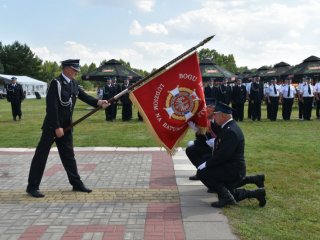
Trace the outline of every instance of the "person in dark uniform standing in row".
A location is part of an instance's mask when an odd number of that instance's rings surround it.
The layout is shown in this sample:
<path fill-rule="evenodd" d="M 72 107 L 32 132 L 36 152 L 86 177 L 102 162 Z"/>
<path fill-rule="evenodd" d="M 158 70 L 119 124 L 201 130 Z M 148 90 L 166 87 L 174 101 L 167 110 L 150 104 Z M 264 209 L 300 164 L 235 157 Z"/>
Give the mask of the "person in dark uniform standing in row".
<path fill-rule="evenodd" d="M 112 80 L 112 85 L 115 89 L 115 95 L 116 95 L 121 92 L 121 86 L 118 82 L 117 84 L 117 79 L 115 76 Z M 116 120 L 117 113 L 118 101 L 119 100 L 115 100 L 111 107 L 115 108 L 114 109 L 113 111 L 113 115 L 112 119 L 115 120 Z"/>
<path fill-rule="evenodd" d="M 243 84 L 242 86 L 242 81 L 239 77 L 236 81 L 236 85 L 232 87 L 232 92 L 231 96 L 232 102 L 232 107 L 235 111 L 232 112 L 232 113 L 234 120 L 239 121 L 243 121 L 244 115 L 244 105 L 246 101 L 247 95 L 246 87 Z"/>
<path fill-rule="evenodd" d="M 204 89 L 204 94 L 206 99 L 216 99 L 218 94 L 218 89 L 215 85 L 215 83 L 213 79 L 210 79 L 207 86 Z"/>
<path fill-rule="evenodd" d="M 13 120 L 16 121 L 18 116 L 19 120 L 20 120 L 22 116 L 21 105 L 21 104 L 25 97 L 22 86 L 21 85 L 17 83 L 17 79 L 16 77 L 12 77 L 11 79 L 11 83 L 9 85 L 8 84 L 6 89 L 7 93 L 7 101 L 11 103 L 11 105 Z"/>
<path fill-rule="evenodd" d="M 122 95 L 120 99 L 122 104 L 122 121 L 128 121 L 132 120 L 132 103 L 129 97 L 129 92 L 125 93 L 127 94 Z M 129 84 L 130 82 L 128 77 L 127 79 L 125 79 L 123 84 L 121 87 L 121 92 L 128 88 L 131 85 Z"/>
<path fill-rule="evenodd" d="M 316 115 L 317 119 L 320 119 L 320 82 L 318 78 L 316 81 L 316 83 L 314 87 L 314 92 L 316 104 Z"/>
<path fill-rule="evenodd" d="M 108 100 L 115 96 L 117 93 L 116 87 L 112 84 L 112 80 L 110 79 L 108 79 L 104 88 L 103 89 L 103 100 Z M 111 105 L 111 106 L 105 109 L 105 113 L 106 121 L 113 121 L 115 118 L 115 112 L 114 114 L 116 102 L 115 100 Z"/>
<path fill-rule="evenodd" d="M 104 108 L 108 107 L 108 102 L 105 100 L 99 100 L 85 93 L 74 79 L 80 70 L 79 59 L 70 59 L 62 62 L 62 72 L 60 76 L 52 81 L 48 90 L 46 100 L 46 115 L 42 127 L 42 134 L 31 163 L 26 192 L 33 197 L 39 198 L 45 196 L 39 190 L 39 188 L 44 171 L 51 146 L 55 142 L 63 165 L 67 174 L 69 182 L 73 187 L 73 191 L 88 192 L 88 193 L 92 191 L 91 189 L 87 188 L 81 180 L 78 171 L 73 148 L 73 137 L 72 130 L 64 131 L 72 122 L 72 117 L 74 108 L 77 98 L 94 107 L 100 106 Z"/>
<path fill-rule="evenodd" d="M 303 119 L 306 120 L 311 120 L 312 110 L 313 106 L 314 94 L 314 87 L 311 83 L 311 78 L 307 77 L 304 85 L 302 85 L 300 95 L 301 93 L 301 97 L 303 104 Z"/>
<path fill-rule="evenodd" d="M 277 83 L 277 81 L 276 79 L 272 79 L 270 84 L 266 92 L 266 96 L 270 109 L 269 117 L 270 121 L 276 121 L 277 117 L 279 103 L 280 91 L 280 87 Z"/>
<path fill-rule="evenodd" d="M 250 98 L 251 87 L 252 85 L 253 79 L 251 76 L 248 80 L 248 83 L 246 83 L 247 98 L 248 102 L 248 110 L 247 115 L 248 119 L 251 119 L 252 117 L 252 110 L 253 106 L 252 102 Z"/>
<path fill-rule="evenodd" d="M 292 111 L 292 107 L 294 102 L 294 98 L 296 94 L 296 90 L 294 86 L 291 83 L 291 79 L 289 78 L 288 77 L 285 81 L 285 85 L 283 86 L 282 87 L 280 91 L 280 101 L 282 104 L 282 114 L 283 120 L 287 121 L 290 120 Z"/>
<path fill-rule="evenodd" d="M 203 162 L 198 168 L 197 175 L 201 181 L 207 188 L 212 190 L 218 194 L 218 201 L 211 204 L 212 207 L 221 208 L 227 205 L 232 205 L 246 198 L 256 198 L 259 202 L 259 206 L 263 207 L 266 203 L 265 195 L 266 195 L 264 187 L 254 190 L 237 189 L 239 187 L 249 183 L 246 178 L 246 164 L 244 156 L 245 139 L 242 131 L 237 124 L 232 118 L 232 108 L 220 102 L 216 102 L 213 112 L 213 119 L 220 127 L 215 140 L 214 145 L 213 153 L 203 156 L 201 160 L 198 159 L 197 162 Z M 264 176 L 259 185 L 263 186 Z"/>
<path fill-rule="evenodd" d="M 250 94 L 250 100 L 252 103 L 252 116 L 251 116 L 253 121 L 257 120 L 260 121 L 261 119 L 261 106 L 264 95 L 264 92 L 263 85 L 261 85 L 259 81 L 260 79 L 260 77 L 255 77 L 251 85 Z"/>
<path fill-rule="evenodd" d="M 217 98 L 216 98 L 217 100 L 226 104 L 229 105 L 231 100 L 231 87 L 227 84 L 228 80 L 229 79 L 225 78 L 224 79 L 220 84 L 218 87 Z"/>

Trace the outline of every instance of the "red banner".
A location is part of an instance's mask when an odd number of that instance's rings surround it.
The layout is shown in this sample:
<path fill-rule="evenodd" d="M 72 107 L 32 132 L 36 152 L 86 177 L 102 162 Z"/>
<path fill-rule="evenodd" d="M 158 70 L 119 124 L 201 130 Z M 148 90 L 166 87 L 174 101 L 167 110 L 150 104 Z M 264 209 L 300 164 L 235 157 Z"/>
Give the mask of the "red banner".
<path fill-rule="evenodd" d="M 168 152 L 172 153 L 179 142 L 185 134 L 188 128 L 187 121 L 192 121 L 201 129 L 205 129 L 207 125 L 207 117 L 205 109 L 205 102 L 202 81 L 197 53 L 195 52 L 172 67 L 131 92 L 130 98 L 134 104 L 138 107 L 139 111 L 152 134 L 153 134 L 161 145 L 166 148 Z"/>

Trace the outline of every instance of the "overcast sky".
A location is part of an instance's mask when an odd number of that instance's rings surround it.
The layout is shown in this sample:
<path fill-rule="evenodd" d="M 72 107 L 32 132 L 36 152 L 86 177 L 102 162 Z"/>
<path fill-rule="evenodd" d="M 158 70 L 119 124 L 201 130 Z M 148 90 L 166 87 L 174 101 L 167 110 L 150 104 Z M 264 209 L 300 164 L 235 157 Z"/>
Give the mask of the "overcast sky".
<path fill-rule="evenodd" d="M 234 54 L 237 66 L 247 66 L 251 68 L 258 68 L 264 65 L 273 65 L 281 61 L 285 61 L 291 65 L 298 64 L 311 55 L 320 56 L 320 0 L 285 0 L 281 1 L 263 0 L 111 0 L 0 0 L 0 14 L 1 18 L 0 41 L 4 44 L 11 44 L 16 40 L 29 46 L 42 60 L 59 61 L 71 58 L 81 58 L 81 64 L 94 62 L 98 64 L 104 59 L 108 60 L 112 58 L 129 61 L 133 67 L 149 71 L 160 67 L 194 45 L 211 35 L 216 35 L 214 39 L 204 46 L 224 54 Z"/>

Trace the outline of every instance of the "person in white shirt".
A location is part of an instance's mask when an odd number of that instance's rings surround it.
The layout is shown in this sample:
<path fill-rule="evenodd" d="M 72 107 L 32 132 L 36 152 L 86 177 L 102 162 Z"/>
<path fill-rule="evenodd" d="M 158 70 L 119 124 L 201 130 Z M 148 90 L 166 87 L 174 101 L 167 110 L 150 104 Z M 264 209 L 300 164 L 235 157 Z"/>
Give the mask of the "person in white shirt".
<path fill-rule="evenodd" d="M 269 106 L 271 105 L 268 100 L 268 97 L 267 97 L 269 94 L 269 88 L 271 84 L 271 81 L 267 81 L 269 82 L 265 82 L 264 85 L 264 100 L 266 105 L 267 115 L 267 119 L 270 119 L 270 114 L 271 116 L 270 111 L 271 107 Z"/>
<path fill-rule="evenodd" d="M 305 120 L 309 120 L 311 119 L 312 111 L 314 96 L 314 87 L 311 83 L 311 78 L 307 77 L 306 80 L 305 84 L 303 85 L 302 86 L 300 94 L 301 94 L 303 103 L 303 119 Z"/>
<path fill-rule="evenodd" d="M 319 79 L 317 79 L 314 90 L 315 91 L 314 96 L 315 94 L 316 104 L 316 115 L 317 119 L 320 119 L 319 111 L 320 109 L 320 84 Z"/>
<path fill-rule="evenodd" d="M 298 108 L 299 114 L 298 112 L 299 120 L 303 120 L 303 98 L 301 92 L 302 94 L 302 90 L 304 83 L 305 85 L 306 79 L 306 77 L 303 77 L 301 81 L 300 80 L 297 90 L 298 104 Z"/>
<path fill-rule="evenodd" d="M 284 121 L 290 120 L 292 111 L 292 108 L 296 91 L 295 87 L 291 84 L 291 79 L 289 78 L 288 77 L 285 81 L 285 85 L 283 85 L 280 91 L 280 101 L 282 104 L 282 116 Z"/>
<path fill-rule="evenodd" d="M 266 95 L 267 99 L 269 105 L 270 103 L 270 121 L 276 121 L 277 117 L 278 109 L 279 102 L 280 90 L 281 87 L 277 84 L 277 80 L 272 78 L 270 86 L 268 87 L 267 96 Z"/>

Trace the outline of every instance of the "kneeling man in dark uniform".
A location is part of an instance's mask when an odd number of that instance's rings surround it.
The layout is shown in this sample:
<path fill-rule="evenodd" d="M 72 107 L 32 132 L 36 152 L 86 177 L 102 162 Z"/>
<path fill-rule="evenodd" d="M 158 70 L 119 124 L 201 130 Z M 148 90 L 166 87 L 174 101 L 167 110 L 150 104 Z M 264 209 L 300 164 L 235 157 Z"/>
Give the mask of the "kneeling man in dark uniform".
<path fill-rule="evenodd" d="M 239 187 L 244 185 L 248 182 L 246 178 L 246 165 L 244 157 L 244 152 L 245 140 L 242 131 L 232 117 L 232 108 L 220 102 L 217 102 L 214 110 L 213 118 L 217 124 L 221 126 L 221 128 L 216 137 L 214 145 L 214 154 L 208 154 L 203 157 L 203 163 L 198 168 L 197 174 L 204 185 L 218 194 L 219 201 L 212 203 L 212 207 L 220 208 L 227 205 L 231 205 L 246 198 L 256 198 L 259 202 L 259 206 L 264 206 L 266 203 L 264 187 L 254 190 L 236 189 Z"/>

